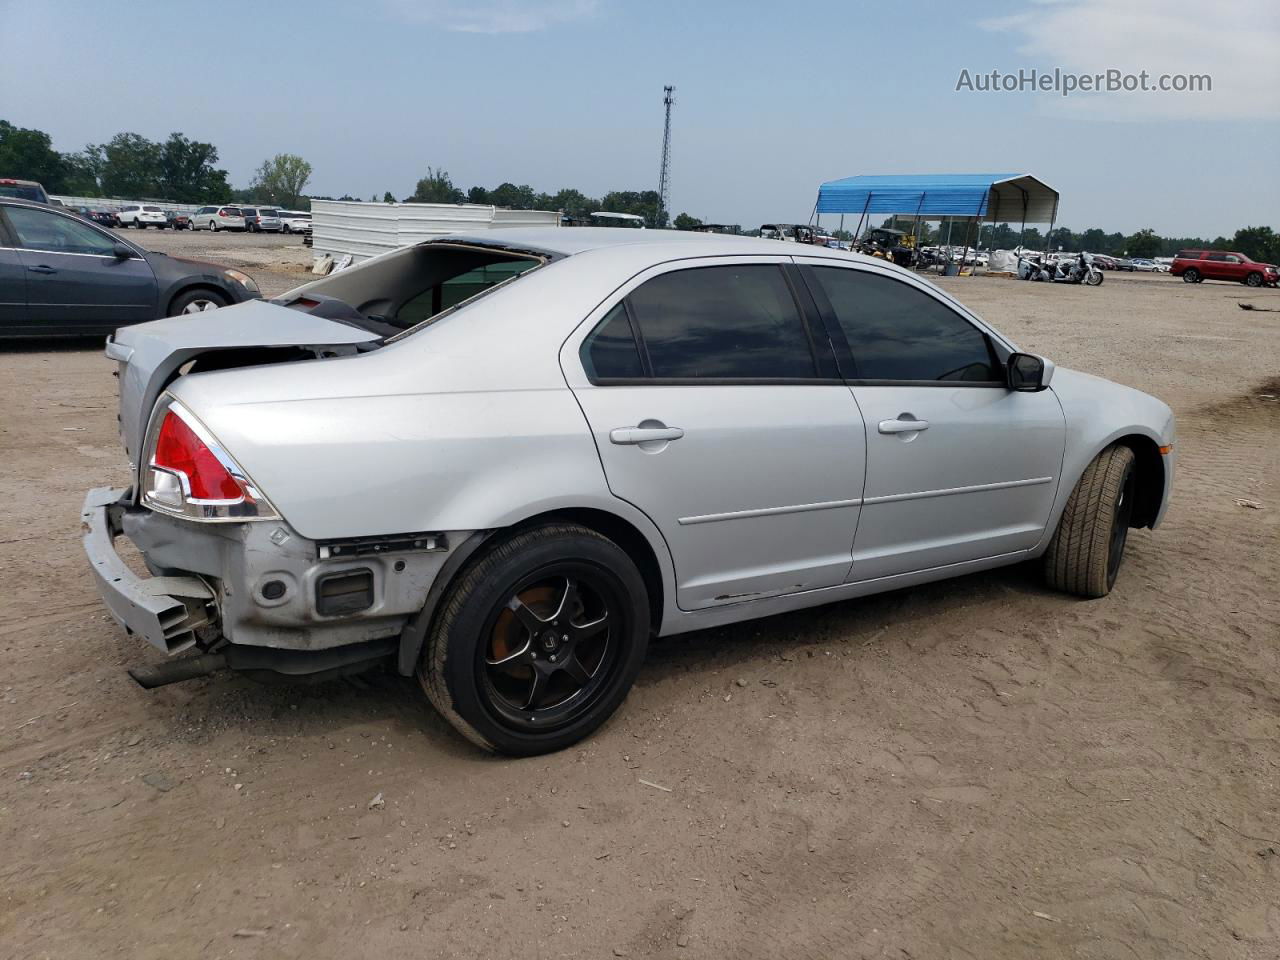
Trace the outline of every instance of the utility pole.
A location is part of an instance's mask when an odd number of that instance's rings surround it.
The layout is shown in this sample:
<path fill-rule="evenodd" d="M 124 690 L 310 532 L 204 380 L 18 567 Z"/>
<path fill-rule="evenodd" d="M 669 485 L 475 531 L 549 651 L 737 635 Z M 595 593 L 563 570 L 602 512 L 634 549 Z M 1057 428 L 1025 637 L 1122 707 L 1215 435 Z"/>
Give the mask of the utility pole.
<path fill-rule="evenodd" d="M 659 197 L 657 215 L 655 227 L 661 227 L 664 211 L 669 213 L 670 165 L 671 111 L 675 101 L 673 95 L 675 86 L 664 86 L 664 97 L 665 119 L 658 192 Z"/>

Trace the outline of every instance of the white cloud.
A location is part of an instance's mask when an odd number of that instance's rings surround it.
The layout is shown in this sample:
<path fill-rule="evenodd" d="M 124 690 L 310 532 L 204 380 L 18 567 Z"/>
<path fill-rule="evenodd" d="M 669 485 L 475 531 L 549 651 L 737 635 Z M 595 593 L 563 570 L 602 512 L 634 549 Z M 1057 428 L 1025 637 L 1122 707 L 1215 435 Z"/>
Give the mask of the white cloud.
<path fill-rule="evenodd" d="M 1046 108 L 1075 116 L 1105 119 L 1274 119 L 1280 117 L 1280 5 L 1273 0 L 1132 0 L 1120 4 L 1109 0 L 1077 0 L 1067 3 L 1041 1 L 1016 14 L 983 21 L 983 28 L 1020 37 L 1015 51 L 1028 59 L 1017 66 L 1097 75 L 1111 69 L 1133 74 L 1146 70 L 1154 80 L 1163 74 L 1208 74 L 1212 79 L 1212 92 L 1131 92 L 1073 93 L 1069 98 L 1048 92 L 1037 94 Z M 1003 71 L 1016 72 L 1017 67 L 999 66 Z"/>
<path fill-rule="evenodd" d="M 595 15 L 599 7 L 599 0 L 384 0 L 392 15 L 402 20 L 436 26 L 449 31 L 492 34 L 534 32 L 559 24 L 588 18 Z"/>

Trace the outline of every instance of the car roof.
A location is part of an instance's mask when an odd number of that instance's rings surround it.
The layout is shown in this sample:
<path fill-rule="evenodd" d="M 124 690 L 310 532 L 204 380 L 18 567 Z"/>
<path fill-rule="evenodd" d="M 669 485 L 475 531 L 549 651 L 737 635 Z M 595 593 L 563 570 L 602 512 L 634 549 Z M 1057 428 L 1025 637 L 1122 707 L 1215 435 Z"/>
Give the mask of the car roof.
<path fill-rule="evenodd" d="M 751 237 L 688 231 L 602 227 L 528 227 L 524 228 L 498 228 L 478 233 L 451 234 L 436 238 L 432 242 L 450 242 L 489 246 L 501 246 L 558 256 L 568 256 L 593 251 L 631 247 L 649 247 L 655 255 L 670 253 L 676 258 L 694 256 L 784 254 L 848 259 L 848 253 L 818 246 L 798 246 L 792 242 Z M 671 248 L 660 252 L 659 247 Z"/>

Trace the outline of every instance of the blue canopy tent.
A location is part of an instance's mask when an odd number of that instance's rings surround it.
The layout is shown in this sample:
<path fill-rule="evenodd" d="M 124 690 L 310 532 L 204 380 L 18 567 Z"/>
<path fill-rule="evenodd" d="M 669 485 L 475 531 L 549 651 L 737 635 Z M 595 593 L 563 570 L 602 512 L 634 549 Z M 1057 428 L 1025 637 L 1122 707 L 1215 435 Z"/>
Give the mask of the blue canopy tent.
<path fill-rule="evenodd" d="M 839 213 L 843 224 L 844 214 L 859 214 L 859 225 L 855 236 L 861 231 L 863 219 L 875 214 L 888 214 L 919 219 L 968 218 L 976 222 L 1021 222 L 1024 233 L 1027 222 L 1049 222 L 1051 231 L 1058 209 L 1059 193 L 1034 177 L 1026 174 L 996 173 L 992 174 L 940 174 L 855 176 L 820 184 L 815 213 Z"/>

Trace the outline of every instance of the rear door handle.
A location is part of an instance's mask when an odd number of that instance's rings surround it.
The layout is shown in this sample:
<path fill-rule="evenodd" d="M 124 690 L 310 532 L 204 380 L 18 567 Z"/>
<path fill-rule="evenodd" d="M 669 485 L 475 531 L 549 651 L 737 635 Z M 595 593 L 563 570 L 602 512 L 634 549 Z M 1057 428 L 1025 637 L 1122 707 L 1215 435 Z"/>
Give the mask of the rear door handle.
<path fill-rule="evenodd" d="M 612 429 L 609 434 L 611 443 L 619 445 L 633 445 L 657 441 L 672 441 L 680 439 L 685 435 L 683 429 L 674 427 L 649 428 L 643 427 L 625 427 Z"/>
<path fill-rule="evenodd" d="M 53 274 L 57 272 L 56 269 L 46 265 L 38 265 L 36 266 L 32 266 L 28 268 L 30 272 L 41 274 Z"/>
<path fill-rule="evenodd" d="M 929 428 L 929 421 L 913 419 L 900 419 L 883 420 L 879 422 L 878 429 L 881 434 L 895 434 L 924 431 Z"/>

